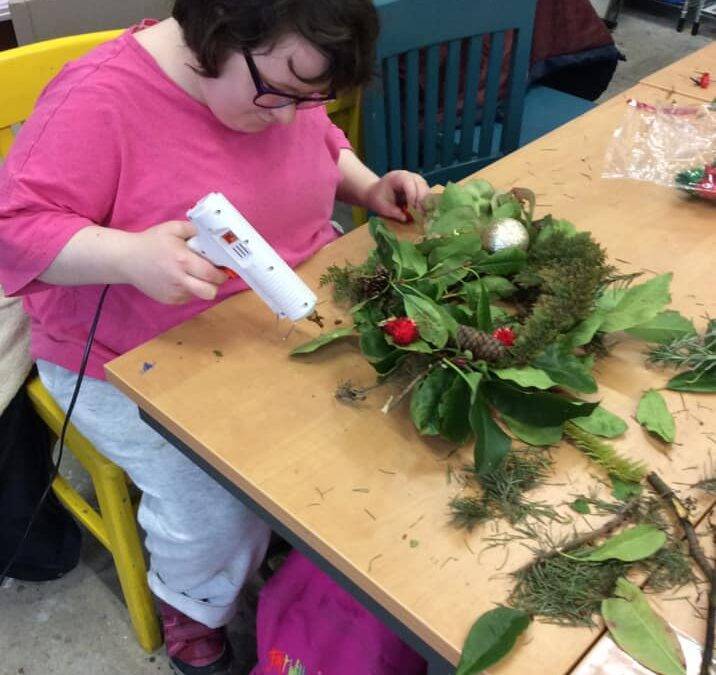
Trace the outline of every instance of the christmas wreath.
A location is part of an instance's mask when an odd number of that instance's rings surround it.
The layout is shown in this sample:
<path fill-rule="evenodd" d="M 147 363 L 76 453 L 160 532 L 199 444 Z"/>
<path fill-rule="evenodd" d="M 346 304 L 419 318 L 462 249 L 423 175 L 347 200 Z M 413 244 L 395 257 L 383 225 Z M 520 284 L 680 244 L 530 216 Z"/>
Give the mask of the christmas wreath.
<path fill-rule="evenodd" d="M 580 399 L 581 394 L 594 394 L 598 388 L 592 372 L 594 359 L 605 351 L 605 336 L 618 330 L 640 337 L 660 331 L 672 338 L 693 330 L 693 325 L 674 311 L 662 311 L 669 300 L 670 273 L 637 284 L 635 275 L 621 275 L 607 263 L 604 249 L 586 232 L 578 232 L 570 222 L 549 216 L 534 220 L 534 194 L 521 188 L 499 193 L 484 179 L 462 185 L 448 184 L 442 194 L 435 196 L 421 222 L 423 231 L 416 241 L 400 240 L 378 217 L 370 220 L 369 227 L 376 246 L 362 265 L 331 266 L 322 277 L 321 284 L 332 284 L 336 301 L 349 304 L 354 325 L 329 332 L 293 350 L 292 355 L 308 354 L 338 339 L 358 335 L 360 350 L 382 379 L 408 372 L 408 384 L 397 398 L 410 394 L 410 413 L 418 433 L 461 444 L 475 438 L 475 471 L 485 476 L 503 463 L 512 445 L 511 435 L 531 445 L 552 445 L 565 435 L 620 480 L 637 481 L 643 477 L 644 467 L 620 456 L 596 437 L 602 428 L 624 422 L 595 403 Z"/>

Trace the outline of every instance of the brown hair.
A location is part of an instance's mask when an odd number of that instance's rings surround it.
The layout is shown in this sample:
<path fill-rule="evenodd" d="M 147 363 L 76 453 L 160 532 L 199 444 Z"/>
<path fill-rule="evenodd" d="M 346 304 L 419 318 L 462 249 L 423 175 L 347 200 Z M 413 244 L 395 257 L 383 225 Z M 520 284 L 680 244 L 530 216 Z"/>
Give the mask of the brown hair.
<path fill-rule="evenodd" d="M 338 92 L 367 84 L 372 76 L 375 44 L 378 33 L 378 17 L 371 0 L 175 0 L 172 15 L 181 26 L 186 44 L 196 54 L 202 76 L 218 77 L 225 61 L 232 53 L 275 44 L 278 39 L 289 33 L 299 34 L 329 58 L 328 70 L 312 81 L 329 81 Z"/>

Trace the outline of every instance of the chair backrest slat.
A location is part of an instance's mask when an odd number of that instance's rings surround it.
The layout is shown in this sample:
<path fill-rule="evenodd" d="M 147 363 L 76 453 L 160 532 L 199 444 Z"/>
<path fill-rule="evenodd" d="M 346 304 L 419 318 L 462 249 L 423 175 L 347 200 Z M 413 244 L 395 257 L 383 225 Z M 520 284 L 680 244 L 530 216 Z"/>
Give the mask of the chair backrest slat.
<path fill-rule="evenodd" d="M 491 154 L 497 109 L 500 80 L 504 49 L 504 33 L 491 33 L 490 40 L 484 102 L 482 109 L 482 119 L 478 151 L 478 155 L 483 156 Z"/>
<path fill-rule="evenodd" d="M 389 162 L 392 167 L 403 165 L 402 141 L 402 130 L 401 97 L 398 56 L 394 56 L 384 61 L 384 76 L 386 84 L 386 95 L 389 136 Z"/>
<path fill-rule="evenodd" d="M 442 139 L 441 148 L 441 164 L 446 165 L 454 160 L 455 146 L 454 139 L 456 126 L 457 108 L 457 99 L 459 87 L 461 40 L 452 40 L 448 45 L 448 52 L 445 70 L 445 81 L 443 95 L 444 106 L 443 111 Z"/>
<path fill-rule="evenodd" d="M 480 76 L 481 57 L 483 42 L 482 36 L 474 36 L 469 39 L 467 47 L 467 61 L 465 73 L 464 96 L 464 101 L 477 101 Z M 457 158 L 461 161 L 469 159 L 473 152 L 474 134 L 477 115 L 477 105 L 463 105 L 462 118 L 460 129 L 460 144 Z"/>
<path fill-rule="evenodd" d="M 518 147 L 522 110 L 526 88 L 536 0 L 373 0 L 380 17 L 381 33 L 376 46 L 382 80 L 366 90 L 364 100 L 364 144 L 367 164 L 377 172 L 404 167 L 419 171 L 432 183 L 432 177 L 453 175 L 454 170 L 469 173 L 470 162 L 477 168 Z M 499 87 L 504 78 L 503 65 L 507 31 L 513 35 L 507 87 Z M 500 132 L 500 149 L 493 152 L 494 140 Z M 480 125 L 479 141 L 475 141 L 476 125 Z M 484 53 L 489 35 L 490 53 Z"/>
<path fill-rule="evenodd" d="M 411 171 L 418 171 L 419 153 L 419 50 L 412 50 L 406 53 L 405 96 L 405 167 Z"/>
<path fill-rule="evenodd" d="M 425 58 L 425 95 L 423 115 L 424 123 L 423 155 L 422 166 L 431 167 L 436 163 L 436 154 L 438 115 L 438 109 L 440 66 L 440 48 L 436 45 L 427 48 Z"/>

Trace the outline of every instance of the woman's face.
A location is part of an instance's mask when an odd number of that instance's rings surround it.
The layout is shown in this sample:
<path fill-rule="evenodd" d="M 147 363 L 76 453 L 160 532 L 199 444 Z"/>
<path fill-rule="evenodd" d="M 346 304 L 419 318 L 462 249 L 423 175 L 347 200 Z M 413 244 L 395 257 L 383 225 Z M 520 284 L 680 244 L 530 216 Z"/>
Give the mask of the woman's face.
<path fill-rule="evenodd" d="M 249 133 L 262 131 L 273 124 L 291 124 L 296 113 L 295 105 L 270 109 L 260 107 L 254 104 L 253 100 L 257 92 L 245 56 L 240 53 L 233 53 L 225 63 L 218 78 L 199 77 L 199 86 L 203 100 L 218 120 L 232 130 Z M 330 83 L 307 84 L 299 78 L 312 79 L 326 72 L 329 64 L 326 57 L 304 38 L 294 34 L 290 34 L 281 38 L 269 49 L 260 48 L 251 54 L 263 84 L 275 90 L 300 96 L 307 96 L 326 93 Z"/>

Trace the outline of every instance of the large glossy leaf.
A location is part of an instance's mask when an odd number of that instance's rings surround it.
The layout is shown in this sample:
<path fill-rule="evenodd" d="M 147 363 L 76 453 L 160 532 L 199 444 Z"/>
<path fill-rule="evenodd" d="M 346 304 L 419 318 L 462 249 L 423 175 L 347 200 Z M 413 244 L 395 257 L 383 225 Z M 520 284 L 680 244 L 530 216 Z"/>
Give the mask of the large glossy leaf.
<path fill-rule="evenodd" d="M 430 222 L 428 228 L 428 234 L 454 234 L 460 232 L 472 232 L 475 228 L 476 222 L 478 217 L 471 202 L 470 205 L 456 207 L 446 212 L 441 211 L 438 217 Z"/>
<path fill-rule="evenodd" d="M 622 649 L 645 667 L 662 675 L 686 675 L 685 661 L 677 639 L 672 629 L 649 605 L 642 591 L 624 578 L 617 580 L 616 597 L 603 600 L 601 607 L 602 614 L 613 639 Z"/>
<path fill-rule="evenodd" d="M 556 383 L 582 393 L 593 393 L 597 391 L 597 383 L 589 370 L 572 352 L 569 346 L 557 344 L 553 344 L 532 361 L 533 366 L 543 370 Z"/>
<path fill-rule="evenodd" d="M 365 358 L 371 363 L 375 363 L 383 360 L 395 352 L 396 348 L 387 342 L 385 333 L 378 327 L 366 324 L 360 325 L 360 348 Z"/>
<path fill-rule="evenodd" d="M 418 250 L 412 242 L 402 240 L 398 242 L 397 254 L 398 262 L 402 271 L 402 276 L 407 277 L 419 277 L 427 273 L 428 268 L 427 259 Z"/>
<path fill-rule="evenodd" d="M 645 559 L 658 551 L 667 541 L 666 534 L 654 526 L 646 524 L 640 524 L 625 530 L 613 536 L 596 549 L 585 556 L 579 556 L 580 560 L 599 562 L 614 559 L 629 562 Z"/>
<path fill-rule="evenodd" d="M 493 418 L 487 402 L 482 392 L 484 382 L 474 394 L 470 414 L 470 423 L 476 438 L 474 450 L 475 466 L 478 474 L 483 475 L 491 472 L 500 466 L 511 447 L 511 439 L 497 424 Z"/>
<path fill-rule="evenodd" d="M 294 356 L 306 354 L 314 352 L 320 348 L 334 341 L 354 334 L 354 327 L 345 327 L 323 334 L 308 342 L 302 344 L 293 349 L 290 354 Z"/>
<path fill-rule="evenodd" d="M 575 424 L 586 431 L 596 435 L 608 438 L 613 438 L 622 435 L 627 429 L 627 424 L 623 419 L 599 406 L 592 411 L 589 416 L 576 418 L 573 420 Z"/>
<path fill-rule="evenodd" d="M 673 274 L 669 273 L 657 276 L 644 283 L 632 286 L 621 294 L 615 306 L 606 315 L 599 329 L 608 332 L 623 330 L 637 326 L 654 318 L 670 300 L 669 287 Z"/>
<path fill-rule="evenodd" d="M 601 310 L 595 310 L 592 314 L 574 327 L 566 336 L 565 341 L 575 347 L 581 346 L 590 342 L 599 329 L 604 319 L 605 312 Z"/>
<path fill-rule="evenodd" d="M 452 182 L 448 182 L 440 197 L 439 207 L 442 212 L 446 212 L 458 207 L 465 206 L 472 206 L 473 198 L 471 191 L 467 190 L 466 187 Z"/>
<path fill-rule="evenodd" d="M 438 405 L 439 427 L 440 435 L 453 442 L 462 444 L 467 441 L 472 433 L 469 420 L 472 393 L 471 388 L 462 376 L 456 374 L 452 384 L 444 393 Z"/>
<path fill-rule="evenodd" d="M 675 425 L 673 417 L 667 408 L 666 403 L 662 395 L 658 392 L 654 390 L 649 390 L 643 394 L 639 402 L 636 415 L 637 421 L 649 431 L 657 435 L 666 442 L 671 443 L 675 440 Z"/>
<path fill-rule="evenodd" d="M 716 367 L 697 371 L 687 371 L 679 374 L 670 379 L 666 386 L 669 389 L 677 391 L 692 392 L 712 393 L 716 392 Z"/>
<path fill-rule="evenodd" d="M 492 332 L 492 318 L 488 292 L 484 285 L 481 284 L 476 316 L 478 329 L 485 332 L 490 333 Z"/>
<path fill-rule="evenodd" d="M 481 278 L 481 281 L 484 286 L 491 295 L 493 294 L 501 298 L 505 298 L 514 294 L 517 289 L 508 279 L 502 276 L 494 275 L 486 275 Z"/>
<path fill-rule="evenodd" d="M 658 314 L 648 321 L 636 326 L 627 329 L 626 332 L 648 342 L 659 343 L 667 343 L 673 340 L 679 339 L 696 333 L 693 323 L 678 312 L 673 310 L 667 310 Z"/>
<path fill-rule="evenodd" d="M 553 427 L 537 427 L 526 424 L 502 414 L 502 418 L 512 433 L 520 440 L 530 445 L 539 446 L 546 446 L 553 445 L 559 442 L 562 438 L 563 430 L 561 426 Z"/>
<path fill-rule="evenodd" d="M 573 401 L 560 395 L 542 391 L 527 391 L 503 381 L 493 380 L 484 384 L 486 395 L 490 401 L 501 413 L 526 424 L 539 427 L 555 427 L 560 426 L 567 420 L 577 417 L 589 415 L 598 404 L 579 401 Z"/>
<path fill-rule="evenodd" d="M 539 389 L 549 389 L 557 384 L 543 370 L 529 366 L 522 367 L 513 367 L 495 370 L 492 372 L 501 379 L 511 381 L 516 383 L 523 387 L 533 387 Z"/>
<path fill-rule="evenodd" d="M 413 319 L 417 325 L 421 337 L 425 340 L 440 348 L 444 347 L 447 342 L 449 335 L 449 331 L 446 324 L 445 315 L 436 303 L 426 298 L 406 294 L 404 297 L 404 302 L 406 313 L 409 317 Z"/>
<path fill-rule="evenodd" d="M 412 421 L 421 435 L 436 435 L 440 433 L 440 426 L 439 405 L 444 393 L 451 385 L 456 377 L 459 377 L 455 371 L 436 366 L 419 383 L 413 390 L 411 398 L 410 410 Z"/>
<path fill-rule="evenodd" d="M 497 607 L 481 615 L 473 625 L 464 643 L 461 658 L 455 675 L 476 675 L 503 658 L 514 646 L 519 635 L 523 633 L 529 625 L 531 620 L 528 614 L 524 611 L 507 607 Z"/>
<path fill-rule="evenodd" d="M 450 237 L 443 243 L 439 243 L 434 246 L 431 251 L 428 259 L 431 267 L 448 260 L 457 261 L 467 261 L 478 260 L 488 256 L 482 249 L 481 236 L 475 232 L 467 232 L 454 237 Z"/>
<path fill-rule="evenodd" d="M 525 266 L 527 257 L 525 250 L 514 247 L 509 247 L 496 252 L 488 256 L 474 265 L 475 269 L 480 272 L 486 274 L 503 276 L 517 273 Z"/>

